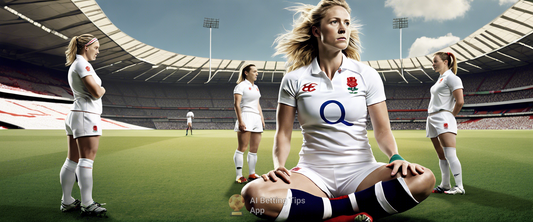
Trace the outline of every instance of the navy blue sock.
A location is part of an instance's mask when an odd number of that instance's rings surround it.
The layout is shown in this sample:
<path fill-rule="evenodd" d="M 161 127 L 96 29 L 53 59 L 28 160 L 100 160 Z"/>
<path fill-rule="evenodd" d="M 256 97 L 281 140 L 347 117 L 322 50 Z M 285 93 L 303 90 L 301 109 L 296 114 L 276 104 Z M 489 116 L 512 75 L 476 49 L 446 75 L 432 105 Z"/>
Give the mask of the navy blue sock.
<path fill-rule="evenodd" d="M 417 205 L 419 203 L 412 196 L 402 177 L 394 180 L 380 182 L 371 187 L 359 192 L 355 193 L 358 205 L 359 205 L 359 212 L 365 212 L 371 215 L 374 219 L 387 216 L 394 214 L 403 212 Z"/>
<path fill-rule="evenodd" d="M 321 220 L 336 217 L 342 215 L 351 215 L 360 212 L 365 212 L 369 214 L 374 218 L 378 218 L 405 211 L 419 204 L 411 195 L 405 183 L 402 178 L 392 180 L 378 183 L 371 187 L 355 193 L 335 198 L 323 198 L 315 196 L 301 190 L 291 189 L 290 208 L 288 215 L 279 214 L 280 219 L 286 216 L 288 220 Z"/>

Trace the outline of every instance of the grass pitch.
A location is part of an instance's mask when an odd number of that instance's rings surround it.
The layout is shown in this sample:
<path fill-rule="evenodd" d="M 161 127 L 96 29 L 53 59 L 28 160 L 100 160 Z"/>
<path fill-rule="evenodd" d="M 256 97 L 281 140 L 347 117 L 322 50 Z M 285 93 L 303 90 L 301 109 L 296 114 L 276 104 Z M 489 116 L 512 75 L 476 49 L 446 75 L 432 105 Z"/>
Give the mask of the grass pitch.
<path fill-rule="evenodd" d="M 66 137 L 63 130 L 0 130 L 0 221 L 253 221 L 260 220 L 242 208 L 243 216 L 231 216 L 232 209 L 228 206 L 228 200 L 232 194 L 239 194 L 243 185 L 234 184 L 235 172 L 232 158 L 237 145 L 236 133 L 229 130 L 195 130 L 193 136 L 184 136 L 184 130 L 134 130 L 126 131 L 110 130 L 104 131 L 94 167 L 94 200 L 107 204 L 108 218 L 81 217 L 78 212 L 63 213 L 59 210 L 61 195 L 59 180 L 59 171 L 66 157 Z M 379 221 L 530 221 L 533 216 L 533 193 L 530 188 L 533 183 L 533 131 L 502 131 L 480 130 L 474 131 L 462 130 L 457 139 L 457 152 L 462 164 L 466 194 L 462 196 L 432 195 L 416 207 L 404 213 L 385 218 Z M 425 131 L 394 131 L 401 155 L 407 160 L 421 164 L 433 170 L 440 184 L 440 173 L 437 157 L 429 139 L 425 138 Z M 265 131 L 258 154 L 257 173 L 262 174 L 273 168 L 272 157 L 273 131 Z M 302 137 L 300 131 L 294 130 L 291 153 L 286 166 L 291 167 L 297 163 Z M 388 161 L 387 157 L 380 151 L 370 130 L 369 135 L 376 159 L 381 162 Z M 79 190 L 75 184 L 73 196 L 79 198 Z M 242 172 L 248 173 L 246 162 Z"/>

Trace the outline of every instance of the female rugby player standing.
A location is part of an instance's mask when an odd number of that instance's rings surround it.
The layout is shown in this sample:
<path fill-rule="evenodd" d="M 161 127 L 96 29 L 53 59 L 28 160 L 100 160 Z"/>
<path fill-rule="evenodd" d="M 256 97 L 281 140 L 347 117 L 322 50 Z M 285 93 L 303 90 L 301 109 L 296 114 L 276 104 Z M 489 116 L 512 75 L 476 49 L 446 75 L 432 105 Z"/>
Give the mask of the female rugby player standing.
<path fill-rule="evenodd" d="M 243 68 L 237 82 L 237 85 L 234 89 L 234 106 L 237 117 L 234 131 L 237 131 L 238 141 L 238 147 L 234 154 L 234 161 L 236 169 L 236 183 L 242 183 L 256 179 L 260 177 L 255 172 L 255 168 L 257 161 L 257 152 L 261 138 L 261 134 L 265 125 L 262 110 L 259 101 L 261 95 L 258 87 L 254 83 L 258 76 L 257 68 L 252 63 Z M 250 145 L 250 149 L 247 156 L 247 160 L 249 168 L 249 173 L 248 180 L 242 175 L 243 159 L 243 154 Z"/>
<path fill-rule="evenodd" d="M 192 120 L 194 117 L 194 113 L 190 110 L 189 109 L 186 115 L 187 121 L 186 137 L 188 135 L 188 131 L 190 128 L 191 132 L 191 135 L 193 135 L 192 130 Z"/>
<path fill-rule="evenodd" d="M 101 97 L 105 94 L 106 90 L 102 86 L 102 81 L 95 72 L 93 66 L 87 61 L 94 61 L 98 55 L 100 45 L 97 39 L 92 35 L 88 34 L 72 37 L 66 52 L 66 66 L 70 66 L 68 73 L 68 81 L 74 96 L 74 103 L 65 121 L 66 131 L 68 138 L 68 151 L 67 158 L 60 172 L 60 180 L 63 192 L 62 202 L 60 208 L 63 212 L 79 208 L 81 203 L 82 214 L 97 215 L 105 214 L 107 210 L 92 199 L 93 179 L 92 173 L 94 160 L 98 149 L 100 136 L 102 135 L 101 122 L 102 104 Z M 71 195 L 72 189 L 77 177 L 81 195 L 81 201 L 74 199 Z"/>
<path fill-rule="evenodd" d="M 457 63 L 454 55 L 449 52 L 436 52 L 433 61 L 433 67 L 435 71 L 440 73 L 439 80 L 430 88 L 431 97 L 428 109 L 428 116 L 426 124 L 427 137 L 430 138 L 438 155 L 442 180 L 440 185 L 433 189 L 433 193 L 460 194 L 466 194 L 462 182 L 462 169 L 461 164 L 456 154 L 456 145 L 457 125 L 455 117 L 460 111 L 464 103 L 463 94 L 463 87 L 461 79 L 456 76 L 457 70 Z M 452 190 L 450 183 L 450 167 L 454 177 L 456 185 Z"/>

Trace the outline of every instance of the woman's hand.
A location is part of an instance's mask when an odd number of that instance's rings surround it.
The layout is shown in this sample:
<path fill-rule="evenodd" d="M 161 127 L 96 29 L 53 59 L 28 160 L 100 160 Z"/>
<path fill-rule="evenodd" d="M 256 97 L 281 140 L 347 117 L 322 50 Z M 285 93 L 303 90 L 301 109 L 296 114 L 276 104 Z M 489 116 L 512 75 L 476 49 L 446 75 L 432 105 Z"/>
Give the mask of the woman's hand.
<path fill-rule="evenodd" d="M 280 179 L 285 182 L 285 183 L 290 184 L 290 178 L 291 172 L 284 167 L 280 167 L 278 168 L 270 171 L 266 174 L 264 174 L 260 177 L 262 177 L 264 181 L 269 181 L 276 182 Z"/>
<path fill-rule="evenodd" d="M 407 176 L 408 170 L 414 175 L 424 174 L 424 167 L 418 164 L 409 162 L 404 160 L 396 160 L 391 163 L 387 164 L 386 167 L 392 168 L 391 177 L 396 175 L 400 170 L 401 168 L 401 176 L 403 177 Z"/>
<path fill-rule="evenodd" d="M 245 132 L 246 126 L 244 125 L 246 124 L 240 121 L 239 122 L 239 126 L 238 127 L 240 131 L 241 132 Z"/>

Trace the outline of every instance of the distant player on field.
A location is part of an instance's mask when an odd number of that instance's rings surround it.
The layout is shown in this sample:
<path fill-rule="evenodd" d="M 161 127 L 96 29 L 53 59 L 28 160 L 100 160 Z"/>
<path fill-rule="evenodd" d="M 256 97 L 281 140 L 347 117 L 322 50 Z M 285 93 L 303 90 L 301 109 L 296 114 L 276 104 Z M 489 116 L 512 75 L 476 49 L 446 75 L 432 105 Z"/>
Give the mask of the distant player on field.
<path fill-rule="evenodd" d="M 66 65 L 70 67 L 68 73 L 68 81 L 74 96 L 74 103 L 65 121 L 66 131 L 68 138 L 68 151 L 67 158 L 60 172 L 60 182 L 62 187 L 63 195 L 60 210 L 65 211 L 77 209 L 81 206 L 82 213 L 94 215 L 98 215 L 105 214 L 107 210 L 92 199 L 93 181 L 93 165 L 99 144 L 99 140 L 102 133 L 101 122 L 102 104 L 101 97 L 105 94 L 106 90 L 101 86 L 102 82 L 91 65 L 88 61 L 94 61 L 99 53 L 100 44 L 95 36 L 88 34 L 72 37 L 66 52 Z M 73 187 L 76 180 L 77 175 L 81 196 L 81 202 L 71 196 Z"/>
<path fill-rule="evenodd" d="M 187 137 L 188 133 L 189 128 L 191 131 L 191 135 L 193 135 L 192 128 L 192 119 L 194 119 L 194 113 L 190 110 L 189 109 L 187 115 L 186 113 L 187 123 L 186 135 Z"/>
<path fill-rule="evenodd" d="M 237 132 L 238 140 L 238 147 L 234 155 L 234 161 L 236 169 L 236 183 L 242 183 L 259 178 L 259 176 L 255 172 L 255 168 L 257 161 L 257 153 L 261 139 L 261 134 L 265 125 L 262 110 L 259 101 L 261 95 L 258 86 L 254 84 L 258 74 L 257 69 L 252 63 L 243 68 L 237 82 L 237 86 L 234 89 L 234 106 L 237 119 L 234 130 Z M 250 148 L 247 157 L 249 172 L 248 180 L 242 175 L 243 161 L 243 155 L 249 145 Z"/>
<path fill-rule="evenodd" d="M 288 72 L 284 77 L 280 86 L 277 113 L 277 125 L 273 150 L 274 170 L 262 175 L 262 179 L 247 184 L 242 191 L 247 209 L 258 216 L 279 220 L 314 221 L 332 219 L 336 221 L 344 220 L 371 221 L 373 217 L 382 217 L 402 212 L 415 206 L 429 196 L 435 183 L 434 175 L 430 170 L 419 165 L 406 161 L 399 155 L 396 143 L 390 127 L 383 84 L 379 74 L 372 68 L 359 61 L 359 40 L 357 26 L 351 25 L 350 8 L 344 0 L 323 0 L 316 6 L 302 4 L 292 9 L 301 15 L 295 22 L 293 30 L 279 37 L 276 41 L 277 54 L 286 54 L 288 65 Z M 299 162 L 292 170 L 288 170 L 285 166 L 291 147 L 291 135 L 296 113 L 302 130 L 303 138 Z M 370 115 L 378 146 L 389 159 L 389 163 L 376 162 L 369 143 L 366 128 L 367 111 Z"/>
<path fill-rule="evenodd" d="M 440 185 L 433 189 L 433 193 L 460 194 L 465 194 L 462 179 L 462 171 L 461 164 L 456 154 L 456 145 L 457 125 L 455 117 L 461 110 L 464 103 L 462 82 L 460 78 L 456 76 L 457 70 L 457 63 L 454 55 L 449 52 L 436 52 L 433 61 L 433 67 L 436 72 L 440 73 L 439 80 L 430 88 L 431 97 L 428 109 L 428 115 L 426 127 L 427 137 L 430 138 L 438 155 L 442 180 Z M 456 186 L 452 188 L 450 182 L 450 169 L 454 176 Z"/>

